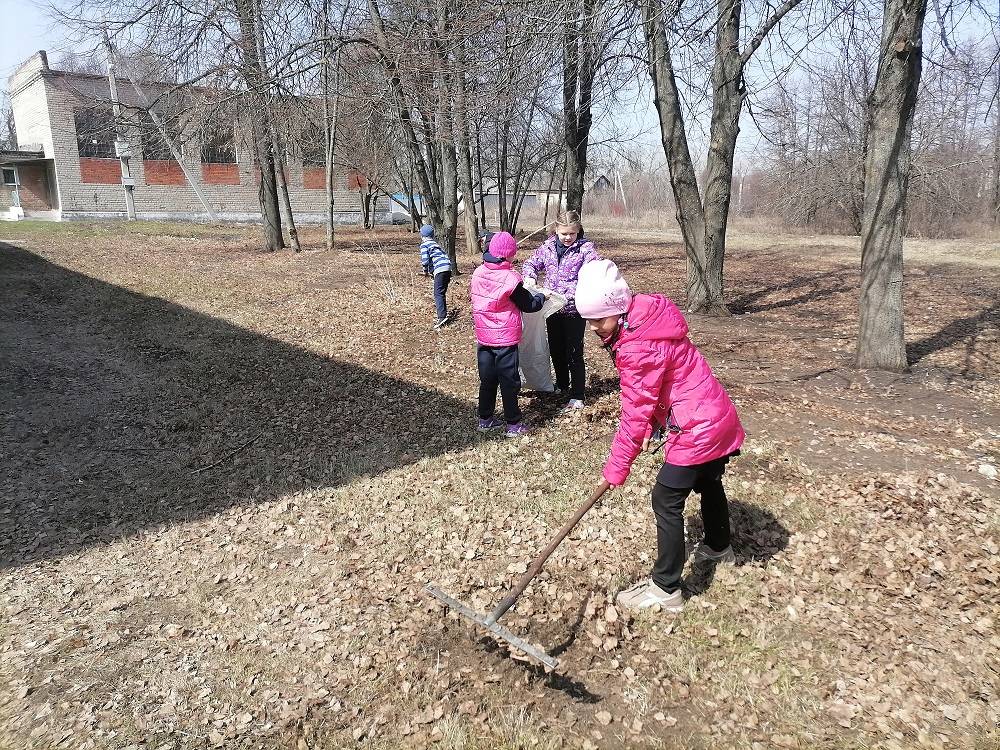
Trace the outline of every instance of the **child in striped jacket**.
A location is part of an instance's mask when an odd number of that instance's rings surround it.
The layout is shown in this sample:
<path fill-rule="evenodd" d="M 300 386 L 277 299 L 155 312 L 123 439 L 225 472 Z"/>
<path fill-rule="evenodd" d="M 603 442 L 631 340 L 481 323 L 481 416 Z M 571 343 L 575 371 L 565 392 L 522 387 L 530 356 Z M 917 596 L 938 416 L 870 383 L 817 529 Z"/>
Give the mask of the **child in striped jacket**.
<path fill-rule="evenodd" d="M 420 261 L 426 275 L 433 275 L 434 281 L 434 294 L 437 318 L 433 329 L 438 330 L 448 322 L 448 313 L 446 296 L 452 273 L 452 266 L 449 258 L 434 238 L 434 230 L 432 226 L 426 225 L 421 227 L 420 234 L 422 238 L 420 245 Z"/>

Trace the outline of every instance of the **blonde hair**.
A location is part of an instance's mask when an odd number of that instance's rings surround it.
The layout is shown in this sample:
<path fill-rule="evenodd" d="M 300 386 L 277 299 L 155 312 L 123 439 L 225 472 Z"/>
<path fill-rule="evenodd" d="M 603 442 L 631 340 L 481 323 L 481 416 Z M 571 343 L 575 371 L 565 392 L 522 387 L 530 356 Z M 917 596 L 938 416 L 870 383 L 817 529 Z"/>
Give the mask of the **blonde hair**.
<path fill-rule="evenodd" d="M 570 210 L 560 214 L 557 217 L 554 226 L 557 227 L 575 227 L 578 233 L 582 231 L 582 224 L 579 212 Z"/>

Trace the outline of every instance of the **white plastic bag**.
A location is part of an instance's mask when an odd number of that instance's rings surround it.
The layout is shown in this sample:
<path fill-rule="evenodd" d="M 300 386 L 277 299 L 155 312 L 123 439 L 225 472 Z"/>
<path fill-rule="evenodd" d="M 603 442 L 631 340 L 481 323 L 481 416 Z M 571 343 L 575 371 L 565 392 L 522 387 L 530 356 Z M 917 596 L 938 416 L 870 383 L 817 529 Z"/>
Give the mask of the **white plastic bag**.
<path fill-rule="evenodd" d="M 523 329 L 522 339 L 519 348 L 520 377 L 523 389 L 535 391 L 548 392 L 554 391 L 549 349 L 547 340 L 546 319 L 566 305 L 568 299 L 560 294 L 551 292 L 545 301 L 541 311 L 534 313 L 522 313 Z M 534 293 L 535 288 L 526 284 L 525 288 Z"/>

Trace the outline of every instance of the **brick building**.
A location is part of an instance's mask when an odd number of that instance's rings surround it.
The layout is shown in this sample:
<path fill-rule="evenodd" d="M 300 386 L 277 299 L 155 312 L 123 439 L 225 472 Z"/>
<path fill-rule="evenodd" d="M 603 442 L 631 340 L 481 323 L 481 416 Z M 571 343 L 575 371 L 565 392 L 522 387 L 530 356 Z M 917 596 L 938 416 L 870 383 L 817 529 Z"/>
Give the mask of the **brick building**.
<path fill-rule="evenodd" d="M 42 50 L 23 63 L 8 80 L 18 142 L 16 151 L 0 151 L 0 218 L 44 218 L 58 220 L 126 217 L 125 193 L 117 149 L 128 149 L 137 219 L 205 220 L 208 214 L 158 129 L 146 115 L 148 127 L 141 127 L 145 110 L 128 80 L 118 81 L 118 96 L 128 114 L 124 135 L 116 137 L 109 85 L 106 76 L 52 70 Z M 159 117 L 180 153 L 189 176 L 197 182 L 218 220 L 247 221 L 261 220 L 258 198 L 259 172 L 238 115 L 224 116 L 214 113 L 214 122 L 176 116 L 165 110 Z M 322 156 L 310 158 L 308 149 L 292 146 L 286 169 L 290 201 L 298 222 L 325 222 L 325 168 Z M 348 189 L 348 174 L 337 175 L 335 201 L 338 222 L 359 222 L 361 205 L 358 192 Z M 157 110 L 166 105 L 168 86 L 154 83 L 141 86 Z M 388 213 L 388 200 L 382 197 L 375 207 L 376 220 L 385 221 Z M 184 94 L 189 100 L 208 90 L 193 88 Z"/>

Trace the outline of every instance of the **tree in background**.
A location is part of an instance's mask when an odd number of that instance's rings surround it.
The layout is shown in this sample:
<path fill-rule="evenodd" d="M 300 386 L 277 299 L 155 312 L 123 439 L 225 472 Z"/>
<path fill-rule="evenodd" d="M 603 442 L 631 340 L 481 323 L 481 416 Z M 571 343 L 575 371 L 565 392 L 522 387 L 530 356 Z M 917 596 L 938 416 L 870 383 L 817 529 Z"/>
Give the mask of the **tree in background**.
<path fill-rule="evenodd" d="M 9 97 L 6 92 L 0 92 L 0 149 L 16 150 L 18 146 L 13 114 Z"/>
<path fill-rule="evenodd" d="M 911 163 L 911 126 L 922 69 L 922 35 L 927 0 L 885 0 L 878 67 L 868 109 L 870 117 L 865 165 L 864 211 L 862 221 L 862 247 L 860 307 L 860 328 L 857 349 L 857 367 L 901 371 L 907 367 L 903 320 L 903 239 L 905 206 Z"/>
<path fill-rule="evenodd" d="M 687 257 L 687 303 L 688 311 L 717 314 L 729 314 L 724 300 L 723 271 L 739 121 L 747 93 L 745 69 L 766 38 L 802 0 L 788 0 L 775 7 L 765 1 L 744 7 L 742 0 L 715 0 L 688 4 L 646 0 L 643 7 L 647 65 L 652 82 L 664 153 L 668 162 L 679 223 Z M 687 133 L 692 115 L 685 116 L 681 84 L 687 73 L 697 74 L 707 69 L 711 108 L 704 185 L 700 191 Z M 710 27 L 702 31 L 699 27 L 705 18 L 713 19 Z M 678 71 L 677 63 L 687 60 L 686 69 Z M 710 51 L 699 49 L 711 43 Z M 749 23 L 757 30 L 749 33 Z"/>

